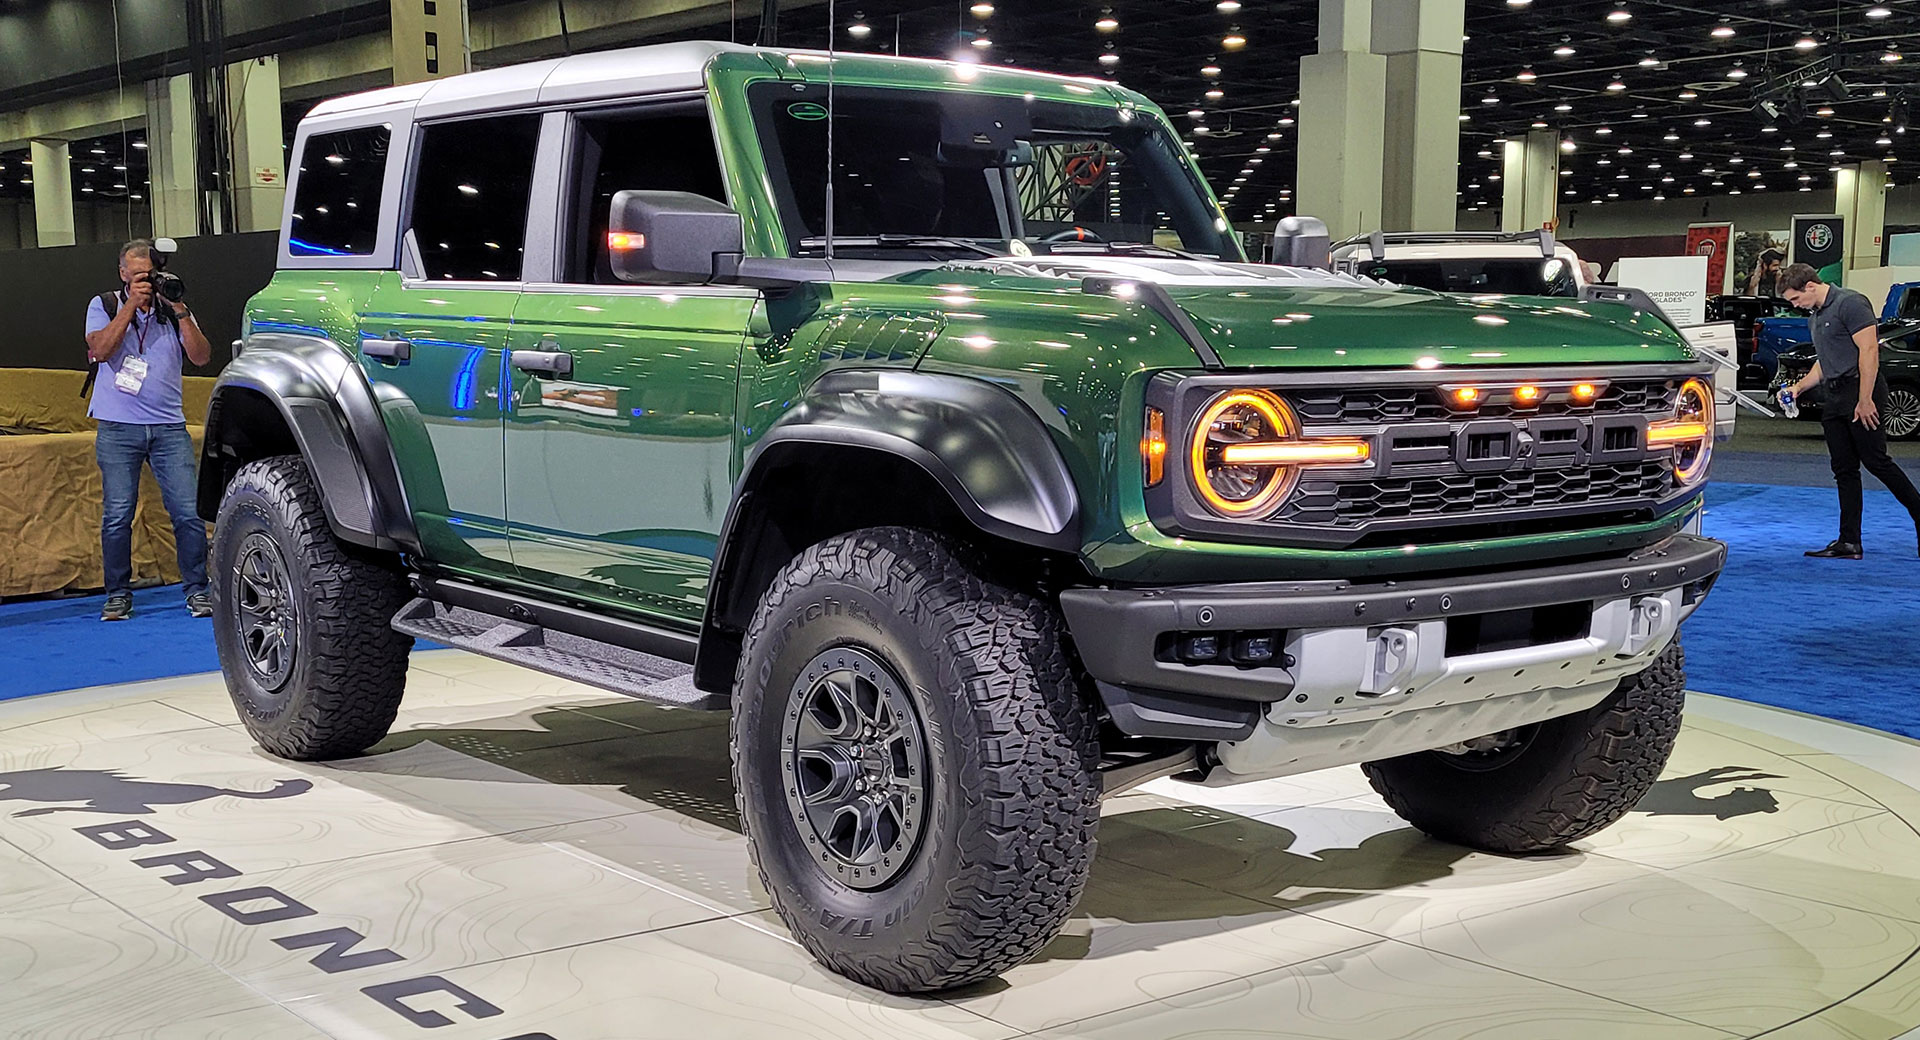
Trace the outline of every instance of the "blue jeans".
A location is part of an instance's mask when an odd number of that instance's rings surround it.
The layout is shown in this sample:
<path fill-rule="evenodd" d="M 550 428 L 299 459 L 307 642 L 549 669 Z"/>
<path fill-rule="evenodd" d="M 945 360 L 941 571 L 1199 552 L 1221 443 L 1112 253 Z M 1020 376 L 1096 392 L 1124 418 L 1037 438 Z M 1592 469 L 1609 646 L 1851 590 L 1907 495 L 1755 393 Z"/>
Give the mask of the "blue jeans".
<path fill-rule="evenodd" d="M 98 424 L 95 455 L 101 470 L 103 487 L 102 546 L 106 593 L 130 593 L 132 574 L 131 553 L 132 527 L 137 507 L 142 462 L 149 464 L 161 489 L 163 503 L 170 517 L 176 541 L 177 557 L 186 595 L 208 591 L 206 526 L 197 514 L 194 449 L 184 424 L 128 424 L 101 420 Z"/>

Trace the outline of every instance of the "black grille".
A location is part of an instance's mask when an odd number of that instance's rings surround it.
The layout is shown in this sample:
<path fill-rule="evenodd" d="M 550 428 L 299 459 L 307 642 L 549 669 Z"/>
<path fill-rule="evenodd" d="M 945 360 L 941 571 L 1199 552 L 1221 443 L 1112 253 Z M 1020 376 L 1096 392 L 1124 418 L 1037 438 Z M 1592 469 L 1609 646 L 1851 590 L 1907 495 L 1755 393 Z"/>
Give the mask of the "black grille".
<path fill-rule="evenodd" d="M 1490 403 L 1476 409 L 1455 408 L 1436 386 L 1416 388 L 1334 388 L 1293 391 L 1287 395 L 1301 421 L 1307 426 L 1379 424 L 1428 420 L 1439 421 L 1515 415 L 1515 410 L 1506 404 Z M 1670 412 L 1677 389 L 1664 380 L 1619 380 L 1611 382 L 1602 396 L 1590 406 L 1577 407 L 1564 400 L 1551 401 L 1519 414 L 1532 416 L 1631 414 Z M 1473 382 L 1471 377 L 1461 377 L 1461 383 Z"/>
<path fill-rule="evenodd" d="M 1656 500 L 1671 488 L 1670 462 L 1659 459 L 1627 464 L 1475 474 L 1348 481 L 1304 480 L 1272 521 L 1333 528 L 1357 528 L 1377 521 L 1472 515 L 1533 507 L 1595 505 Z"/>

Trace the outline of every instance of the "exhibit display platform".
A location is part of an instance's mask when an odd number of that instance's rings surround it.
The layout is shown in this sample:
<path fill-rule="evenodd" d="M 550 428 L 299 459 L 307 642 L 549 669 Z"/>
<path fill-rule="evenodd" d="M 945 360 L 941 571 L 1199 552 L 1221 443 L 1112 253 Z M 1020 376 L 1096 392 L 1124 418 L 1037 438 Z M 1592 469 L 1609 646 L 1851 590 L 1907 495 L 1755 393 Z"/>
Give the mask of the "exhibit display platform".
<path fill-rule="evenodd" d="M 198 675 L 0 703 L 0 1037 L 73 1038 L 551 1037 L 555 1040 L 762 1037 L 1477 1037 L 1744 1037 L 1893 1040 L 1920 1020 L 1920 743 L 1772 708 L 1695 693 L 1672 765 L 1634 814 L 1564 855 L 1507 859 L 1427 840 L 1390 813 L 1354 767 L 1216 790 L 1164 780 L 1108 801 L 1092 886 L 1064 933 L 1032 963 L 941 1000 L 889 997 L 828 974 L 782 932 L 748 860 L 728 779 L 726 716 L 656 708 L 456 651 L 417 652 L 396 731 L 368 756 L 318 766 L 268 758 L 237 725 L 219 675 Z"/>

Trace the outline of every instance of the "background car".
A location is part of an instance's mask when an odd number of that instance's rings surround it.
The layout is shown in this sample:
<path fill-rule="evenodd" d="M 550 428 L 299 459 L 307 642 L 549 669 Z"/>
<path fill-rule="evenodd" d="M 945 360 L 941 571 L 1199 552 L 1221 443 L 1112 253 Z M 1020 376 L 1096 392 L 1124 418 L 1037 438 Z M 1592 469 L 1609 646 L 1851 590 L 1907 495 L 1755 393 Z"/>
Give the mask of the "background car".
<path fill-rule="evenodd" d="M 1920 318 L 1905 318 L 1881 322 L 1879 333 L 1881 352 L 1880 365 L 1889 385 L 1888 403 L 1882 414 L 1883 428 L 1890 439 L 1913 439 L 1920 436 Z M 1803 377 L 1816 361 L 1812 343 L 1802 343 L 1781 354 L 1772 386 L 1773 393 Z M 1804 393 L 1798 402 L 1801 418 L 1817 418 L 1824 401 L 1824 388 L 1817 386 Z"/>
<path fill-rule="evenodd" d="M 1735 327 L 1742 386 L 1766 386 L 1775 371 L 1779 350 L 1805 340 L 1807 313 L 1794 307 L 1783 298 L 1772 296 L 1718 295 L 1710 298 L 1707 307 L 1708 322 L 1731 322 Z M 1759 349 L 1763 328 L 1772 336 L 1764 351 Z"/>

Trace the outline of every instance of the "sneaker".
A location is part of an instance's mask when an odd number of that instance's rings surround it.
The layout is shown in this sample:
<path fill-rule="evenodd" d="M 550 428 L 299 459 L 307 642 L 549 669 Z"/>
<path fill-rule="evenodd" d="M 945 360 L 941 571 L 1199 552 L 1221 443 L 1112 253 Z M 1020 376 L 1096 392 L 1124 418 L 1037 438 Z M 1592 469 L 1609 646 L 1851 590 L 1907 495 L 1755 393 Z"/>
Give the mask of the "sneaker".
<path fill-rule="evenodd" d="M 1805 556 L 1815 558 L 1859 560 L 1863 558 L 1863 550 L 1861 545 L 1857 543 L 1848 543 L 1836 540 L 1830 543 L 1825 548 L 1804 552 Z"/>
<path fill-rule="evenodd" d="M 108 596 L 101 614 L 101 621 L 119 621 L 129 619 L 133 612 L 133 605 L 131 593 L 117 593 Z"/>
<path fill-rule="evenodd" d="M 207 618 L 213 615 L 213 607 L 209 592 L 202 591 L 186 595 L 187 608 L 190 616 L 197 618 Z"/>

